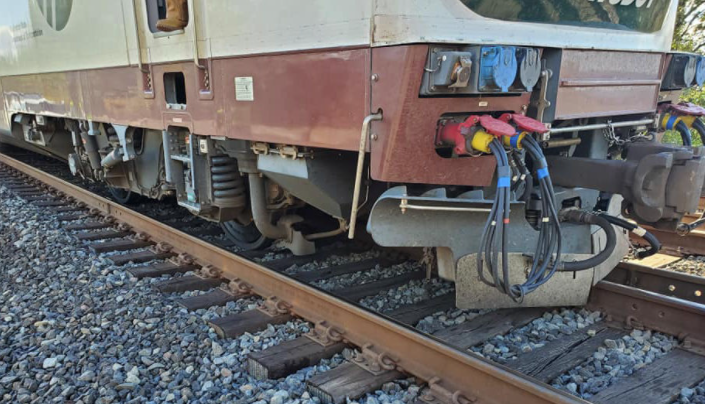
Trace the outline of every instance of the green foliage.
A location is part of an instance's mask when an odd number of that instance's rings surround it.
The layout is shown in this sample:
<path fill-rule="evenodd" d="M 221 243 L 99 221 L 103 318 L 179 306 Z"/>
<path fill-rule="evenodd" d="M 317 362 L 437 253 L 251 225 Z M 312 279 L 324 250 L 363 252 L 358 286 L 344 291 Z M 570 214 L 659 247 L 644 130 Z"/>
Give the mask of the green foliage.
<path fill-rule="evenodd" d="M 704 50 L 705 44 L 705 40 L 701 33 L 705 27 L 705 0 L 679 0 L 679 5 L 677 14 L 675 31 L 672 48 L 675 50 L 689 52 L 698 52 Z"/>
<path fill-rule="evenodd" d="M 679 4 L 676 22 L 675 32 L 672 46 L 674 50 L 689 52 L 698 52 L 702 53 L 705 49 L 705 38 L 702 33 L 705 28 L 705 0 L 679 0 Z M 705 106 L 705 90 L 701 88 L 690 88 L 683 92 L 681 99 L 698 105 Z"/>
<path fill-rule="evenodd" d="M 681 97 L 682 100 L 693 103 L 698 105 L 705 106 L 705 89 L 701 88 L 694 87 L 684 91 Z"/>
<path fill-rule="evenodd" d="M 675 144 L 682 145 L 683 143 L 680 134 L 674 130 L 669 130 L 671 131 L 666 131 L 662 140 L 662 143 Z M 693 146 L 702 146 L 703 144 L 697 132 L 691 129 L 692 142 Z"/>
<path fill-rule="evenodd" d="M 679 0 L 679 4 L 672 48 L 679 51 L 701 53 L 705 50 L 705 39 L 702 34 L 703 29 L 705 29 L 705 0 Z M 684 91 L 681 97 L 681 100 L 693 103 L 698 105 L 705 106 L 705 89 L 694 87 Z M 662 143 L 683 144 L 679 133 L 675 131 L 665 131 Z M 692 136 L 694 146 L 699 146 L 703 145 L 699 135 L 694 130 Z"/>

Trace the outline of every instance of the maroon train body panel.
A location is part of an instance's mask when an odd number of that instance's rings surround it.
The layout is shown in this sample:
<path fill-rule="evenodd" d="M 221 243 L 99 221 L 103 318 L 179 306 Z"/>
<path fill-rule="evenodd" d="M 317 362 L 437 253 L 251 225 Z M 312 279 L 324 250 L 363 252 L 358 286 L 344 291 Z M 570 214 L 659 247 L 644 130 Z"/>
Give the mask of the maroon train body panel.
<path fill-rule="evenodd" d="M 495 98 L 420 98 L 419 93 L 423 70 L 427 61 L 428 45 L 414 45 L 397 47 L 377 48 L 373 50 L 373 73 L 380 78 L 372 86 L 372 110 L 382 109 L 385 120 L 374 123 L 372 130 L 378 137 L 371 145 L 371 169 L 373 178 L 380 181 L 421 183 L 445 185 L 470 185 L 483 186 L 488 184 L 494 175 L 495 163 L 493 156 L 459 159 L 448 159 L 440 157 L 433 148 L 438 119 L 445 114 L 497 111 L 518 112 L 528 106 L 529 95 Z"/>

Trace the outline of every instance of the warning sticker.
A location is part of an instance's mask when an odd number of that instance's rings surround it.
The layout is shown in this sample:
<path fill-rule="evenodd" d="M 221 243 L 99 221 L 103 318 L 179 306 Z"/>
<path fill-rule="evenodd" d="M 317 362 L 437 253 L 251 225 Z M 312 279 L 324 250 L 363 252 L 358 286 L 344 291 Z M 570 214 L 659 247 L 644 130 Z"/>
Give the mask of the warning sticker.
<path fill-rule="evenodd" d="M 235 77 L 236 101 L 254 101 L 254 92 L 253 77 Z"/>

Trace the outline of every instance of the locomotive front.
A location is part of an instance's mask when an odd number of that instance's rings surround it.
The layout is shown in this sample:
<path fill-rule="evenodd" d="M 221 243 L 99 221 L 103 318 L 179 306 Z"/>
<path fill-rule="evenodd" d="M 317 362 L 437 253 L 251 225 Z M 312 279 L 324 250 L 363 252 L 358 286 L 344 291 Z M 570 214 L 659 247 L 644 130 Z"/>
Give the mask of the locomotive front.
<path fill-rule="evenodd" d="M 412 38 L 436 39 L 433 45 L 379 48 L 373 50 L 372 110 L 383 112 L 383 121 L 373 124 L 371 139 L 371 173 L 374 180 L 404 184 L 386 190 L 374 204 L 367 227 L 377 243 L 386 246 L 434 247 L 441 277 L 455 281 L 458 307 L 558 306 L 586 303 L 591 286 L 606 276 L 629 251 L 629 231 L 646 238 L 652 247 L 635 252 L 641 258 L 659 251 L 658 241 L 639 225 L 675 231 L 685 213 L 696 211 L 705 174 L 701 148 L 691 148 L 691 128 L 699 131 L 702 109 L 677 104 L 682 90 L 705 81 L 705 59 L 698 55 L 669 53 L 677 2 L 640 0 L 558 0 L 538 2 L 515 0 L 431 1 L 427 15 L 388 14 L 377 18 L 394 27 L 379 34 L 391 43 Z M 683 136 L 683 147 L 658 143 L 664 130 L 677 129 Z M 459 44 L 440 22 L 444 15 L 462 40 L 473 45 Z"/>

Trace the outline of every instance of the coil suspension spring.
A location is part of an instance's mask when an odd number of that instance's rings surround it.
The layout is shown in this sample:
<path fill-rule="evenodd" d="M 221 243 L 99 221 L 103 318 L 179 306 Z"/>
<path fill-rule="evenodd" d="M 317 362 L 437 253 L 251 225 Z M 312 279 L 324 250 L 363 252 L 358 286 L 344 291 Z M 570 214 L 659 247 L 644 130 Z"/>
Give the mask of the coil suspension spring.
<path fill-rule="evenodd" d="M 238 207 L 246 205 L 246 184 L 239 171 L 237 160 L 226 156 L 217 156 L 212 158 L 211 163 L 211 180 L 214 199 L 214 203 L 222 207 Z"/>

